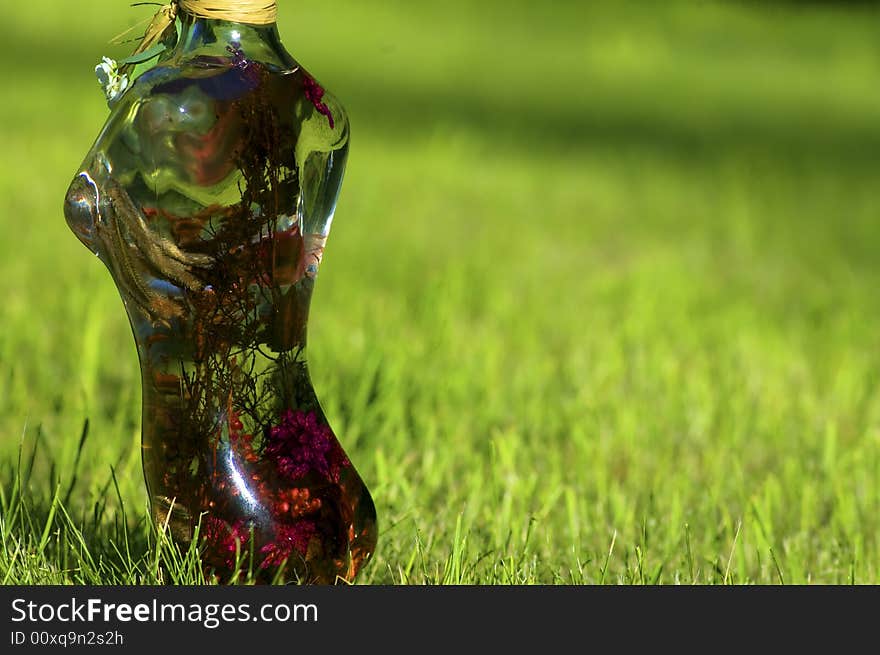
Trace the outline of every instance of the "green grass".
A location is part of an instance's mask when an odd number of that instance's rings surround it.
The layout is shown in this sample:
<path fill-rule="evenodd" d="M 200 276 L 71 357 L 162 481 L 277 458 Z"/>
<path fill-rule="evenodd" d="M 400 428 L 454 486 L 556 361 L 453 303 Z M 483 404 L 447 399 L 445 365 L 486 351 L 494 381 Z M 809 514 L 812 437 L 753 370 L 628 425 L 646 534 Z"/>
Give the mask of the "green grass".
<path fill-rule="evenodd" d="M 315 385 L 333 427 L 374 495 L 380 520 L 380 544 L 360 583 L 845 583 L 880 584 L 880 186 L 880 11 L 865 5 L 735 2 L 614 3 L 615 10 L 523 2 L 363 3 L 346 0 L 334 3 L 280 2 L 282 35 L 288 48 L 348 105 L 353 126 L 352 157 L 311 315 L 310 356 Z M 7 7 L 6 64 L 0 73 L 4 154 L 0 174 L 0 579 L 5 583 L 155 583 L 200 581 L 195 557 L 174 552 L 148 527 L 139 449 L 140 391 L 136 355 L 120 301 L 107 272 L 69 233 L 61 215 L 63 192 L 107 114 L 91 69 L 102 54 L 124 55 L 106 41 L 150 12 L 107 1 L 74 3 L 68 11 L 39 0 Z"/>

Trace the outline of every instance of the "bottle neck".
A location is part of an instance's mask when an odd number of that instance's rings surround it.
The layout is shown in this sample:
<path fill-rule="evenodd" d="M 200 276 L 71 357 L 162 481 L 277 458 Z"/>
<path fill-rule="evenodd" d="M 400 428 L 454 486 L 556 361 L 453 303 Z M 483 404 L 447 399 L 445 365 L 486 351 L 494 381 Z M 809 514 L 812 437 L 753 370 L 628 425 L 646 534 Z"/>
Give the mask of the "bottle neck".
<path fill-rule="evenodd" d="M 180 17 L 180 35 L 171 58 L 190 59 L 201 56 L 206 57 L 232 59 L 237 56 L 244 56 L 247 60 L 259 62 L 283 69 L 292 69 L 296 64 L 281 42 L 276 24 L 253 25 L 230 21 L 196 17 L 183 13 Z"/>

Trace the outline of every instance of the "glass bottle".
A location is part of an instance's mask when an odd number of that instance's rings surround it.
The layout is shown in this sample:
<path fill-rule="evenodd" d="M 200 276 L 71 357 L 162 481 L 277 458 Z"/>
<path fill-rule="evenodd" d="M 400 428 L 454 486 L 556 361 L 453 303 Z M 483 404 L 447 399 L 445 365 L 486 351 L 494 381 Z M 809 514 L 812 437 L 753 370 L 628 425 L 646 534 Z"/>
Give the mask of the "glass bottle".
<path fill-rule="evenodd" d="M 122 297 L 138 348 L 143 390 L 143 465 L 154 521 L 184 547 L 198 538 L 206 571 L 224 583 L 251 569 L 257 580 L 329 584 L 341 580 L 351 581 L 373 552 L 377 535 L 375 509 L 368 491 L 331 430 L 311 385 L 306 360 L 306 332 L 310 300 L 338 197 L 348 150 L 349 124 L 343 108 L 283 48 L 275 24 L 259 26 L 180 14 L 180 36 L 174 49 L 123 93 L 66 194 L 65 219 L 78 238 L 107 265 Z"/>

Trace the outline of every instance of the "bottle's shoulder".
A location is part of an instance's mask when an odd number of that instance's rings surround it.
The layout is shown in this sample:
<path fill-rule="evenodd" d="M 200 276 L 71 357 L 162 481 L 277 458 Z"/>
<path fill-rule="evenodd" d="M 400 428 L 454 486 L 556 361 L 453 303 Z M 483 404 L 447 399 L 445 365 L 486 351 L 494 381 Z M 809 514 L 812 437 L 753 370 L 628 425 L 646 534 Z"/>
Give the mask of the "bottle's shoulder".
<path fill-rule="evenodd" d="M 239 183 L 234 173 L 265 165 L 298 171 L 312 153 L 346 150 L 349 137 L 349 120 L 343 105 L 303 68 L 280 69 L 253 62 L 237 65 L 235 61 L 203 59 L 163 62 L 139 76 L 114 107 L 95 147 L 121 179 L 140 177 L 156 191 L 187 184 L 188 188 L 211 188 L 210 194 L 224 200 L 238 188 Z"/>
<path fill-rule="evenodd" d="M 124 96 L 113 112 L 153 122 L 157 111 L 172 124 L 184 117 L 196 119 L 213 112 L 215 119 L 219 112 L 231 112 L 248 116 L 255 112 L 272 113 L 298 131 L 307 128 L 333 140 L 345 139 L 349 128 L 348 115 L 341 101 L 300 64 L 284 69 L 257 62 L 225 58 L 221 59 L 202 57 L 190 59 L 164 62 L 141 74 Z"/>

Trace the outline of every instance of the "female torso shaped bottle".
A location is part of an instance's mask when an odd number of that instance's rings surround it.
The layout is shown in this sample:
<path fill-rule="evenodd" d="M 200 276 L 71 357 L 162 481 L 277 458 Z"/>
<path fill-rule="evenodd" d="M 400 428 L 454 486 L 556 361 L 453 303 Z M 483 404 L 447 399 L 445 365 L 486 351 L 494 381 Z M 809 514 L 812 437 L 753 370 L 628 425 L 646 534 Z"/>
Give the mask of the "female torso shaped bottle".
<path fill-rule="evenodd" d="M 180 38 L 171 54 L 137 79 L 120 99 L 68 192 L 64 213 L 73 232 L 109 267 L 123 299 L 138 348 L 143 388 L 143 464 L 154 520 L 184 546 L 197 537 L 206 571 L 224 583 L 250 570 L 258 581 L 329 583 L 353 578 L 375 548 L 376 526 L 373 500 L 327 423 L 310 382 L 304 353 L 309 302 L 339 193 L 350 133 L 343 108 L 282 48 L 275 25 L 256 25 L 181 14 Z"/>

